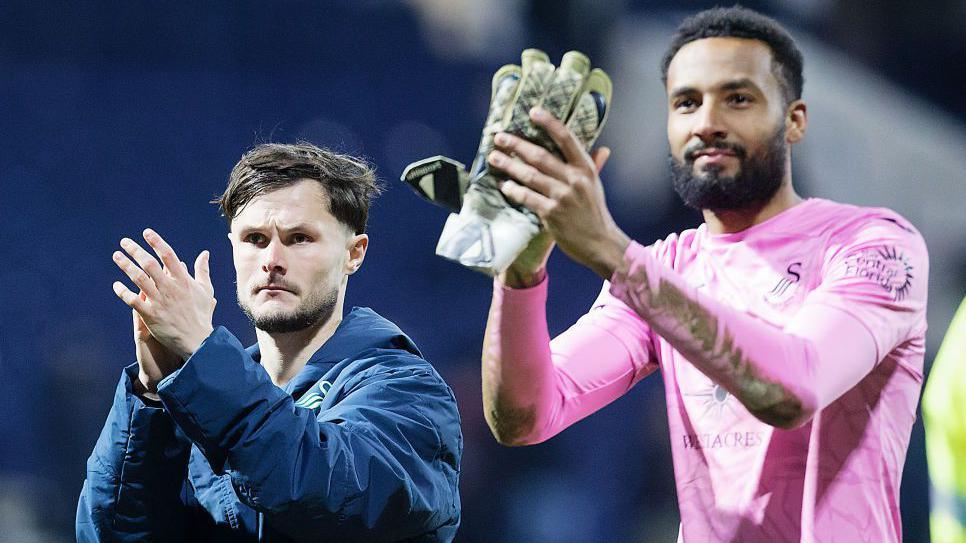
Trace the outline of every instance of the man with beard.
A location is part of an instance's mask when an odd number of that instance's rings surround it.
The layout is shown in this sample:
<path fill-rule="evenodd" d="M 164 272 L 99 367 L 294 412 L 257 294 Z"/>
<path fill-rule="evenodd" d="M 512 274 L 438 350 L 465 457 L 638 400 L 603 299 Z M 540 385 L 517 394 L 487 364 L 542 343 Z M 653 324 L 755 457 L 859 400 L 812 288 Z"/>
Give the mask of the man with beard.
<path fill-rule="evenodd" d="M 88 541 L 452 541 L 460 519 L 458 475 L 463 442 L 454 395 L 405 334 L 368 308 L 354 308 L 343 318 L 343 303 L 348 280 L 362 265 L 369 242 L 365 230 L 369 206 L 378 189 L 372 169 L 363 161 L 308 145 L 265 144 L 246 153 L 235 167 L 219 203 L 228 221 L 237 279 L 238 303 L 256 328 L 257 345 L 245 349 L 229 331 L 211 324 L 215 305 L 206 250 L 195 260 L 193 277 L 168 244 L 152 229 L 143 235 L 160 260 L 125 237 L 113 260 L 140 290 L 138 295 L 116 281 L 114 291 L 132 310 L 137 361 L 123 371 L 108 419 L 89 461 L 77 514 L 77 539 Z"/>
<path fill-rule="evenodd" d="M 606 207 L 599 172 L 609 153 L 605 148 L 588 155 L 562 124 L 537 108 L 530 114 L 559 144 L 564 161 L 523 139 L 501 133 L 488 160 L 513 178 L 501 186 L 506 198 L 539 214 L 545 230 L 495 283 L 483 351 L 484 411 L 492 431 L 501 444 L 518 445 L 540 443 L 627 392 L 636 383 L 659 368 L 664 380 L 681 522 L 680 542 L 902 541 L 898 486 L 922 383 L 928 260 L 922 238 L 906 220 L 891 211 L 798 197 L 792 185 L 791 147 L 803 138 L 808 120 L 802 96 L 802 57 L 788 32 L 768 17 L 737 7 L 704 11 L 682 22 L 662 64 L 668 97 L 668 136 L 675 189 L 688 205 L 703 211 L 704 224 L 644 247 L 629 239 L 616 225 Z M 554 242 L 569 256 L 607 280 L 591 311 L 551 342 L 546 325 L 547 257 Z"/>

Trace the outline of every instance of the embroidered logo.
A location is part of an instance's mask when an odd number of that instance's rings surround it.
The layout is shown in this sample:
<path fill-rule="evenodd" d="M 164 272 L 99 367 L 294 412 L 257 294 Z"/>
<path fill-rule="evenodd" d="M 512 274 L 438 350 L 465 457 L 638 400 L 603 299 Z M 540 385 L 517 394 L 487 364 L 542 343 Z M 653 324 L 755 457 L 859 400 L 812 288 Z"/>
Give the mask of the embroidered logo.
<path fill-rule="evenodd" d="M 865 250 L 852 255 L 847 259 L 845 273 L 849 276 L 866 278 L 891 293 L 894 301 L 900 301 L 908 295 L 913 277 L 912 273 L 913 269 L 907 257 L 893 246 Z"/>
<path fill-rule="evenodd" d="M 764 442 L 762 434 L 757 431 L 747 431 L 733 430 L 720 433 L 693 433 L 681 434 L 682 444 L 685 449 L 709 449 L 752 448 L 761 446 Z M 700 392 L 686 393 L 685 396 L 701 398 L 700 404 L 703 409 L 698 417 L 703 420 L 709 416 L 716 420 L 720 420 L 726 409 L 734 415 L 738 413 L 735 406 L 736 399 L 725 389 L 716 383 L 710 382 Z"/>
<path fill-rule="evenodd" d="M 295 403 L 296 406 L 304 407 L 310 409 L 315 409 L 320 406 L 329 390 L 331 389 L 332 383 L 323 380 L 319 382 L 311 388 L 301 397 Z"/>
<path fill-rule="evenodd" d="M 765 300 L 772 304 L 779 304 L 789 300 L 796 290 L 795 286 L 801 279 L 801 274 L 802 262 L 794 262 L 787 267 L 785 276 L 781 277 L 778 282 L 769 292 L 764 295 Z"/>
<path fill-rule="evenodd" d="M 729 401 L 732 397 L 728 391 L 716 383 L 710 382 L 704 389 L 698 392 L 684 394 L 687 396 L 701 398 L 701 403 L 703 410 L 700 416 L 702 419 L 709 415 L 719 420 L 726 408 L 734 414 L 734 408 Z"/>

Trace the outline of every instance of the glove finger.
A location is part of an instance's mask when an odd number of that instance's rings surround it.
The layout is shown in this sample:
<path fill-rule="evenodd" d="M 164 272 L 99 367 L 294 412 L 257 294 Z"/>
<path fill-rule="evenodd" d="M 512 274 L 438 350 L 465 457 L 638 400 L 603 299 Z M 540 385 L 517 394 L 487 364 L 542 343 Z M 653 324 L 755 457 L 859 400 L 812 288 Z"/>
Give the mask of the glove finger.
<path fill-rule="evenodd" d="M 494 147 L 493 138 L 496 133 L 502 130 L 503 126 L 502 122 L 511 106 L 514 97 L 522 77 L 521 68 L 515 65 L 505 65 L 498 70 L 494 76 L 492 83 L 492 90 L 490 107 L 484 126 L 479 148 L 470 169 L 470 178 L 476 178 L 482 170 L 486 168 L 486 162 L 485 158 Z"/>
<path fill-rule="evenodd" d="M 522 70 L 523 76 L 516 94 L 513 106 L 505 123 L 505 131 L 529 139 L 534 136 L 533 126 L 528 114 L 533 107 L 541 105 L 543 96 L 553 79 L 555 68 L 544 52 L 534 49 L 528 49 L 523 52 L 522 59 Z"/>
<path fill-rule="evenodd" d="M 585 55 L 577 51 L 569 51 L 563 57 L 560 65 L 555 72 L 554 76 L 543 97 L 540 106 L 557 119 L 566 120 L 570 115 L 575 102 L 581 91 L 585 80 L 590 70 L 590 61 Z M 531 140 L 554 153 L 560 155 L 551 137 L 543 130 L 531 122 L 528 127 L 529 136 Z"/>
<path fill-rule="evenodd" d="M 586 79 L 576 104 L 570 117 L 565 124 L 570 131 L 584 144 L 585 148 L 590 149 L 600 134 L 606 122 L 611 104 L 612 90 L 612 84 L 610 78 L 603 70 L 594 69 Z"/>

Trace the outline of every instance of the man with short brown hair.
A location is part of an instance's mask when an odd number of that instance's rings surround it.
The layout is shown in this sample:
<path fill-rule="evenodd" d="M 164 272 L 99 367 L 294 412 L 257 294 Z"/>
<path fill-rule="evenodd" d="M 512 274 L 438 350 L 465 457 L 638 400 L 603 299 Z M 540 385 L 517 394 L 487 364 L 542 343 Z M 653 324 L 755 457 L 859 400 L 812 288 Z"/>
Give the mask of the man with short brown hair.
<path fill-rule="evenodd" d="M 258 343 L 246 350 L 228 330 L 211 325 L 214 300 L 206 250 L 196 258 L 193 277 L 168 244 L 150 228 L 143 235 L 158 258 L 126 237 L 113 260 L 140 290 L 138 294 L 116 281 L 114 291 L 132 310 L 137 361 L 123 370 L 111 412 L 89 461 L 77 514 L 78 541 L 352 541 L 452 541 L 460 520 L 458 478 L 462 439 L 454 395 L 408 337 L 393 324 L 367 308 L 354 308 L 342 317 L 347 280 L 363 264 L 369 239 L 365 232 L 369 202 L 379 192 L 372 169 L 365 161 L 308 145 L 265 144 L 246 153 L 232 171 L 229 184 L 219 201 L 229 224 L 239 304 L 256 328 Z"/>

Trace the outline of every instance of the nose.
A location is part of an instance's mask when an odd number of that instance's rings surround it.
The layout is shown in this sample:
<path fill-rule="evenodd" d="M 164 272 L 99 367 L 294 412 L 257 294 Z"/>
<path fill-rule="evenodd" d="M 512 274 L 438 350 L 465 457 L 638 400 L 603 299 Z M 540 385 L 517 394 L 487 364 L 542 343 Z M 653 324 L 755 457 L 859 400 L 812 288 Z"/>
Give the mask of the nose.
<path fill-rule="evenodd" d="M 713 101 L 707 100 L 695 113 L 695 122 L 692 133 L 703 141 L 707 145 L 727 138 L 728 133 L 724 126 L 717 106 Z"/>
<path fill-rule="evenodd" d="M 278 237 L 274 237 L 264 248 L 262 252 L 262 269 L 265 273 L 272 274 L 284 274 L 287 269 L 286 247 L 279 239 Z"/>

